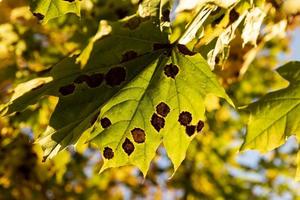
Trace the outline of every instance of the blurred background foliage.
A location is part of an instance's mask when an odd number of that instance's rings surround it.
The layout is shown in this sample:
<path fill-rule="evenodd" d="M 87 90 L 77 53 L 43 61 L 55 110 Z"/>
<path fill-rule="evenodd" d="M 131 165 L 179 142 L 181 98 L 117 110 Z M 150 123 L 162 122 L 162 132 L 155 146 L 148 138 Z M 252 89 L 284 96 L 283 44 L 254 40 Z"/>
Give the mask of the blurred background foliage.
<path fill-rule="evenodd" d="M 242 111 L 238 113 L 222 101 L 214 97 L 207 98 L 207 120 L 204 132 L 196 137 L 189 148 L 186 159 L 177 172 L 172 177 L 172 167 L 163 148 L 159 148 L 158 155 L 153 162 L 145 179 L 137 169 L 132 167 L 123 167 L 119 169 L 110 169 L 99 175 L 98 172 L 102 163 L 100 152 L 87 144 L 82 145 L 76 149 L 70 147 L 51 160 L 42 163 L 42 149 L 33 142 L 45 128 L 58 99 L 45 97 L 42 101 L 21 112 L 5 118 L 0 118 L 0 200 L 21 199 L 25 200 L 84 199 L 215 199 L 300 199 L 299 184 L 293 180 L 296 167 L 296 152 L 298 148 L 294 138 L 290 138 L 285 145 L 265 155 L 252 151 L 238 153 L 245 132 L 246 114 Z M 4 103 L 8 101 L 15 86 L 19 83 L 40 76 L 63 57 L 77 52 L 84 48 L 90 39 L 96 32 L 100 20 L 117 20 L 136 12 L 139 0 L 82 0 L 82 18 L 70 14 L 52 21 L 42 26 L 30 11 L 26 1 L 12 0 L 1 0 L 0 7 L 0 102 Z M 272 70 L 284 62 L 285 55 L 289 53 L 293 42 L 292 34 L 300 24 L 300 10 L 292 10 L 281 0 L 268 0 L 271 8 L 264 25 L 271 27 L 270 23 L 285 20 L 287 24 L 285 37 L 275 37 L 270 40 L 264 40 L 263 36 L 259 37 L 258 47 L 250 46 L 242 47 L 241 37 L 237 37 L 232 43 L 229 58 L 222 67 L 216 67 L 215 71 L 231 97 L 240 106 L 246 105 L 270 91 L 283 87 L 287 84 Z M 195 12 L 193 9 L 185 9 L 188 2 L 175 2 L 177 6 L 173 17 L 173 38 L 178 37 Z M 247 59 L 247 53 L 255 48 L 255 58 L 243 73 L 241 68 Z M 201 40 L 198 48 L 201 53 Z"/>

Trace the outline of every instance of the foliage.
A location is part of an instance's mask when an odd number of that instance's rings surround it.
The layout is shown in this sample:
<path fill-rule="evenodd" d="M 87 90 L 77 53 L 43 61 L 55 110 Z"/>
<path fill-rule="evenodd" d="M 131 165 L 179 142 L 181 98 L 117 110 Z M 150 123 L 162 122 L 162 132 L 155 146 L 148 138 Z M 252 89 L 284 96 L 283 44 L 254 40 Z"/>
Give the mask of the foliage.
<path fill-rule="evenodd" d="M 272 190 L 275 196 L 282 197 L 286 192 L 294 198 L 299 195 L 288 182 L 278 184 L 282 179 L 287 180 L 295 173 L 288 168 L 294 166 L 296 147 L 280 147 L 289 136 L 299 134 L 299 108 L 299 62 L 291 62 L 276 70 L 286 81 L 272 71 L 278 64 L 278 54 L 287 50 L 290 42 L 284 33 L 297 25 L 297 12 L 287 10 L 287 3 L 282 4 L 277 1 L 204 1 L 191 10 L 175 11 L 172 1 L 162 0 L 126 1 L 107 0 L 61 1 L 30 1 L 30 11 L 24 2 L 3 0 L 0 4 L 1 15 L 0 38 L 7 38 L 0 41 L 0 56 L 3 61 L 0 65 L 1 114 L 6 116 L 0 119 L 0 158 L 2 162 L 0 169 L 0 199 L 21 199 L 23 194 L 29 199 L 73 198 L 77 199 L 122 198 L 124 188 L 130 189 L 131 198 L 146 197 L 166 198 L 164 191 L 170 191 L 176 198 L 217 199 L 243 199 L 247 198 L 266 199 L 273 198 L 269 192 L 257 194 L 253 188 L 262 191 Z M 276 150 L 263 157 L 254 165 L 242 164 L 235 158 L 243 137 L 245 137 L 241 149 Z M 108 168 L 135 164 L 143 174 L 130 167 L 103 171 Z M 243 127 L 249 115 L 243 110 L 250 110 L 247 134 L 243 136 Z M 238 107 L 248 105 L 246 109 L 238 110 L 232 102 Z M 171 174 L 173 178 L 168 183 L 164 182 Z M 143 175 L 147 178 L 142 185 Z M 90 160 L 96 155 L 96 161 Z M 75 144 L 75 151 L 71 146 Z M 96 175 L 100 171 L 104 173 Z"/>

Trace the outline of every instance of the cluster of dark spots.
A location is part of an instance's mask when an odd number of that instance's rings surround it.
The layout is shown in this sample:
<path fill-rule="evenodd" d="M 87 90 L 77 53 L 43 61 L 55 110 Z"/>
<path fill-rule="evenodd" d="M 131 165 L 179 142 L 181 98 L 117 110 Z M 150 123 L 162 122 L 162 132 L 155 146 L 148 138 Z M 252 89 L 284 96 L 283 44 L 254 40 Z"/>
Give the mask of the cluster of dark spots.
<path fill-rule="evenodd" d="M 126 52 L 122 55 L 122 59 L 121 62 L 126 62 L 134 59 L 138 57 L 138 53 L 134 51 L 131 50 Z"/>
<path fill-rule="evenodd" d="M 184 45 L 178 44 L 177 47 L 180 53 L 184 54 L 185 55 L 192 56 L 196 54 L 195 52 L 191 51 Z"/>
<path fill-rule="evenodd" d="M 89 78 L 89 76 L 84 74 L 79 76 L 74 80 L 74 83 L 79 84 L 80 84 L 87 81 Z"/>
<path fill-rule="evenodd" d="M 89 87 L 94 88 L 100 86 L 104 79 L 104 75 L 100 73 L 95 73 L 97 74 L 94 74 L 90 76 L 89 77 L 86 81 L 86 83 Z"/>
<path fill-rule="evenodd" d="M 237 20 L 239 17 L 240 16 L 238 12 L 234 9 L 232 9 L 229 14 L 230 23 L 231 23 Z"/>
<path fill-rule="evenodd" d="M 211 23 L 212 27 L 214 27 L 222 21 L 222 20 L 225 16 L 224 12 L 223 14 L 222 14 L 218 17 Z"/>
<path fill-rule="evenodd" d="M 146 137 L 145 132 L 143 129 L 139 128 L 133 128 L 135 129 L 131 130 L 131 133 L 135 142 L 138 143 L 144 143 L 145 141 L 145 135 Z"/>
<path fill-rule="evenodd" d="M 178 121 L 179 121 L 181 125 L 186 126 L 190 124 L 192 120 L 192 116 L 191 113 L 190 113 L 186 111 L 180 113 Z"/>
<path fill-rule="evenodd" d="M 112 159 L 114 157 L 114 153 L 112 149 L 109 147 L 105 147 L 103 151 L 103 154 L 104 158 L 108 159 Z"/>
<path fill-rule="evenodd" d="M 142 21 L 143 20 L 139 17 L 134 17 L 130 19 L 123 25 L 126 27 L 132 30 L 133 30 L 139 27 L 139 26 Z"/>
<path fill-rule="evenodd" d="M 103 117 L 100 121 L 102 128 L 104 128 L 104 129 L 109 127 L 110 125 L 111 127 L 111 123 L 110 118 L 109 120 L 106 116 L 104 119 Z"/>
<path fill-rule="evenodd" d="M 151 118 L 151 123 L 154 128 L 159 132 L 163 127 L 164 129 L 165 123 L 165 122 L 164 118 L 161 117 L 154 113 Z"/>
<path fill-rule="evenodd" d="M 160 103 L 156 106 L 156 112 L 163 117 L 166 117 L 170 111 L 170 109 L 168 105 L 166 103 L 162 102 Z"/>
<path fill-rule="evenodd" d="M 108 85 L 114 87 L 112 86 L 117 86 L 121 84 L 121 83 L 125 81 L 126 77 L 126 71 L 124 67 L 117 67 L 110 69 L 106 75 L 105 76 L 105 80 L 107 84 Z"/>
<path fill-rule="evenodd" d="M 43 20 L 45 16 L 43 14 L 39 13 L 33 13 L 34 16 L 39 20 Z"/>
<path fill-rule="evenodd" d="M 164 68 L 164 72 L 167 77 L 170 77 L 174 79 L 178 73 L 179 71 L 179 69 L 177 65 L 169 64 L 167 64 Z"/>
<path fill-rule="evenodd" d="M 76 0 L 63 0 L 68 2 L 71 3 L 75 1 Z"/>
<path fill-rule="evenodd" d="M 45 84 L 43 84 L 45 83 L 41 84 L 31 89 L 31 91 L 34 91 L 39 89 L 43 87 Z"/>
<path fill-rule="evenodd" d="M 135 148 L 133 143 L 132 143 L 127 137 L 122 145 L 122 147 L 125 152 L 128 156 L 130 156 L 134 150 L 134 148 Z"/>
<path fill-rule="evenodd" d="M 154 51 L 162 49 L 170 49 L 174 46 L 172 44 L 166 43 L 154 43 L 153 45 L 153 49 Z"/>
<path fill-rule="evenodd" d="M 197 125 L 197 132 L 201 132 L 204 126 L 204 122 L 200 120 Z"/>
<path fill-rule="evenodd" d="M 161 21 L 165 22 L 169 22 L 170 20 L 170 10 L 169 9 L 165 9 L 162 13 Z"/>
<path fill-rule="evenodd" d="M 100 111 L 99 111 L 91 118 L 90 123 L 92 125 L 95 123 L 100 113 Z"/>
<path fill-rule="evenodd" d="M 68 84 L 70 85 L 63 86 L 59 88 L 59 92 L 64 96 L 68 95 L 73 93 L 75 89 L 75 85 L 72 83 L 73 84 Z"/>
<path fill-rule="evenodd" d="M 196 126 L 192 125 L 187 125 L 186 128 L 186 133 L 188 136 L 192 136 L 195 132 L 196 128 Z"/>

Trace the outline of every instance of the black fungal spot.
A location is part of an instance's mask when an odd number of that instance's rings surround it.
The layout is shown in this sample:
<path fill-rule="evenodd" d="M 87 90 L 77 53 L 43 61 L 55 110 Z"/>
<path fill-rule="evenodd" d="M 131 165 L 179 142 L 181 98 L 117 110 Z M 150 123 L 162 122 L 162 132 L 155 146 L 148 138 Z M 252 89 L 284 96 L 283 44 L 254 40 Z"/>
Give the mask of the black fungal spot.
<path fill-rule="evenodd" d="M 166 49 L 171 49 L 172 48 L 172 44 L 166 43 L 155 43 L 154 42 L 153 47 L 154 52 L 155 50 Z"/>
<path fill-rule="evenodd" d="M 60 88 L 59 91 L 63 96 L 65 96 L 73 93 L 75 89 L 75 85 L 73 83 L 68 85 L 67 85 Z"/>
<path fill-rule="evenodd" d="M 124 26 L 129 28 L 129 29 L 133 30 L 139 27 L 139 26 L 141 22 L 142 21 L 140 17 L 134 17 L 130 19 L 129 18 L 128 22 L 126 22 Z"/>
<path fill-rule="evenodd" d="M 108 147 L 105 147 L 103 153 L 104 158 L 108 159 L 112 159 L 114 157 L 114 153 L 112 149 Z"/>
<path fill-rule="evenodd" d="M 204 126 L 204 122 L 200 120 L 197 125 L 197 132 L 201 132 Z"/>
<path fill-rule="evenodd" d="M 164 117 L 166 117 L 170 111 L 170 109 L 168 105 L 166 103 L 163 102 L 159 103 L 156 107 L 156 112 L 160 115 Z"/>
<path fill-rule="evenodd" d="M 101 125 L 104 129 L 109 127 L 111 125 L 111 121 L 106 117 L 104 119 L 103 117 L 100 121 Z"/>
<path fill-rule="evenodd" d="M 195 132 L 196 128 L 197 127 L 193 125 L 189 125 L 187 126 L 186 127 L 186 133 L 188 136 L 192 136 Z"/>
<path fill-rule="evenodd" d="M 93 125 L 96 121 L 100 113 L 100 111 L 98 111 L 92 118 L 90 122 L 91 125 Z"/>
<path fill-rule="evenodd" d="M 100 73 L 96 73 L 98 74 L 94 74 L 90 76 L 89 77 L 86 81 L 86 83 L 89 87 L 94 88 L 100 86 L 104 79 L 104 75 Z"/>
<path fill-rule="evenodd" d="M 66 1 L 70 3 L 76 1 L 74 0 L 63 0 Z"/>
<path fill-rule="evenodd" d="M 41 84 L 31 89 L 31 91 L 34 91 L 39 89 L 43 87 L 45 84 L 43 84 L 45 83 Z"/>
<path fill-rule="evenodd" d="M 124 67 L 116 67 L 111 69 L 110 69 L 106 75 L 105 77 L 106 83 L 110 86 L 116 86 L 120 85 L 124 80 L 125 82 L 126 75 L 126 71 Z"/>
<path fill-rule="evenodd" d="M 174 79 L 178 73 L 179 71 L 179 69 L 176 65 L 170 64 L 166 65 L 164 68 L 164 72 L 167 77 L 170 77 Z"/>
<path fill-rule="evenodd" d="M 87 81 L 87 80 L 91 78 L 87 75 L 84 74 L 79 76 L 74 80 L 74 83 L 79 84 L 80 84 Z"/>
<path fill-rule="evenodd" d="M 122 59 L 121 62 L 125 62 L 129 61 L 138 57 L 138 56 L 137 52 L 130 50 L 132 51 L 129 51 L 125 53 L 122 55 Z"/>
<path fill-rule="evenodd" d="M 211 23 L 213 27 L 220 23 L 221 21 L 225 16 L 225 14 L 220 15 L 218 18 L 217 18 Z"/>
<path fill-rule="evenodd" d="M 196 53 L 191 51 L 184 45 L 178 44 L 177 47 L 178 49 L 182 54 L 192 56 L 196 54 Z"/>
<path fill-rule="evenodd" d="M 230 22 L 231 23 L 237 20 L 239 17 L 240 16 L 238 12 L 234 9 L 233 8 L 230 12 L 229 16 Z"/>
<path fill-rule="evenodd" d="M 164 118 L 161 117 L 156 114 L 153 114 L 151 119 L 151 123 L 154 128 L 159 132 L 163 127 L 164 129 L 165 123 L 165 122 Z"/>
<path fill-rule="evenodd" d="M 170 11 L 171 10 L 167 9 L 163 11 L 162 14 L 161 21 L 165 22 L 169 22 L 170 20 Z"/>
<path fill-rule="evenodd" d="M 128 156 L 130 156 L 134 150 L 134 148 L 135 148 L 133 143 L 132 143 L 127 137 L 122 145 L 122 147 L 125 152 Z"/>
<path fill-rule="evenodd" d="M 132 135 L 135 142 L 138 143 L 144 143 L 145 141 L 145 133 L 143 129 L 139 128 L 133 128 L 135 129 L 131 130 Z"/>
<path fill-rule="evenodd" d="M 45 16 L 40 13 L 33 13 L 34 16 L 39 20 L 43 20 Z"/>
<path fill-rule="evenodd" d="M 179 121 L 181 125 L 187 126 L 192 121 L 192 117 L 191 113 L 185 111 L 180 113 L 178 121 Z"/>

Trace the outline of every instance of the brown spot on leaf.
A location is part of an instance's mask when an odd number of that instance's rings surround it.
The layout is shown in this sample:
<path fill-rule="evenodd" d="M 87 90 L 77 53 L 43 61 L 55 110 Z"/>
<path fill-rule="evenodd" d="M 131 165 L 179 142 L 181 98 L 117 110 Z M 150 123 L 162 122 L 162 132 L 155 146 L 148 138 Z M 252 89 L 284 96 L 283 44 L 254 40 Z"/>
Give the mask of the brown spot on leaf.
<path fill-rule="evenodd" d="M 196 54 L 196 53 L 191 51 L 184 45 L 178 44 L 177 47 L 178 49 L 182 54 L 192 56 Z"/>
<path fill-rule="evenodd" d="M 178 73 L 179 71 L 179 69 L 176 65 L 170 64 L 166 65 L 164 68 L 164 72 L 167 77 L 170 77 L 174 79 Z"/>
<path fill-rule="evenodd" d="M 152 116 L 151 121 L 152 126 L 159 132 L 163 127 L 164 129 L 165 123 L 165 122 L 164 118 L 161 117 L 154 113 Z"/>
<path fill-rule="evenodd" d="M 189 125 L 187 126 L 186 127 L 186 133 L 188 136 L 192 136 L 195 132 L 196 128 L 197 127 L 193 125 Z"/>
<path fill-rule="evenodd" d="M 129 19 L 125 24 L 124 26 L 129 28 L 129 29 L 133 30 L 139 27 L 139 26 L 141 22 L 142 21 L 140 17 L 134 17 L 130 19 Z"/>
<path fill-rule="evenodd" d="M 109 127 L 111 125 L 111 121 L 106 117 L 104 119 L 103 117 L 100 121 L 101 125 L 104 129 Z"/>
<path fill-rule="evenodd" d="M 192 121 L 192 117 L 191 113 L 185 111 L 180 113 L 178 121 L 179 121 L 181 125 L 187 126 Z"/>
<path fill-rule="evenodd" d="M 105 147 L 103 153 L 104 158 L 108 159 L 112 159 L 114 157 L 114 153 L 112 149 L 109 147 Z"/>
<path fill-rule="evenodd" d="M 60 88 L 59 91 L 63 96 L 65 96 L 73 93 L 75 89 L 75 85 L 73 83 L 68 85 L 67 85 Z"/>
<path fill-rule="evenodd" d="M 98 111 L 92 118 L 90 122 L 91 125 L 93 125 L 96 121 L 100 113 L 100 111 Z"/>
<path fill-rule="evenodd" d="M 239 17 L 240 16 L 238 12 L 234 9 L 233 8 L 230 12 L 229 16 L 230 22 L 231 23 L 237 20 Z"/>
<path fill-rule="evenodd" d="M 131 130 L 132 135 L 135 142 L 138 143 L 144 143 L 145 141 L 145 133 L 143 129 L 139 128 L 133 128 L 135 129 Z"/>
<path fill-rule="evenodd" d="M 163 102 L 159 103 L 156 107 L 156 112 L 160 115 L 164 117 L 166 117 L 170 111 L 170 109 L 168 105 L 166 103 Z"/>
<path fill-rule="evenodd" d="M 90 77 L 87 75 L 84 74 L 79 76 L 74 80 L 74 83 L 79 84 L 80 84 L 87 81 Z"/>
<path fill-rule="evenodd" d="M 201 132 L 204 126 L 204 122 L 200 120 L 197 125 L 197 132 Z"/>
<path fill-rule="evenodd" d="M 122 147 L 125 152 L 128 156 L 130 156 L 134 150 L 134 148 L 135 148 L 133 143 L 132 143 L 127 137 L 122 145 Z"/>
<path fill-rule="evenodd" d="M 126 75 L 126 71 L 124 67 L 116 67 L 111 69 L 110 69 L 106 75 L 105 77 L 106 83 L 110 86 L 116 86 L 120 85 L 124 80 L 125 82 Z"/>
<path fill-rule="evenodd" d="M 170 20 L 170 11 L 171 10 L 167 9 L 163 11 L 162 14 L 161 21 L 165 22 L 169 22 Z"/>
<path fill-rule="evenodd" d="M 95 73 L 97 74 L 94 74 L 90 76 L 89 77 L 86 81 L 86 83 L 89 87 L 94 88 L 100 86 L 104 79 L 104 75 L 100 73 Z"/>
<path fill-rule="evenodd" d="M 155 43 L 154 42 L 153 47 L 154 52 L 155 50 L 166 49 L 171 49 L 172 47 L 172 45 L 168 43 Z"/>
<path fill-rule="evenodd" d="M 43 14 L 39 13 L 33 13 L 34 16 L 39 20 L 43 20 L 45 16 Z"/>
<path fill-rule="evenodd" d="M 122 55 L 122 59 L 121 62 L 126 62 L 136 58 L 138 56 L 137 52 L 131 50 L 127 52 Z"/>

